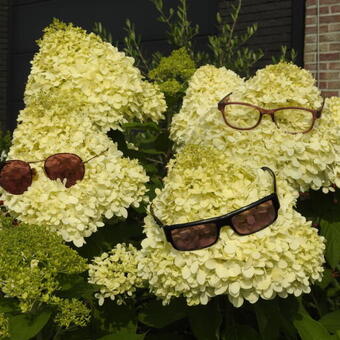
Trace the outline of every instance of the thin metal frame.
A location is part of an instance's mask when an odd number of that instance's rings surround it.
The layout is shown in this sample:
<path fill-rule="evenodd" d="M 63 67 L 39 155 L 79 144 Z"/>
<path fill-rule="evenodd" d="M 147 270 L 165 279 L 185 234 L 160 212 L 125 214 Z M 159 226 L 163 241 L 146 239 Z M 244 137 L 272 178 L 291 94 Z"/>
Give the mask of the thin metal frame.
<path fill-rule="evenodd" d="M 7 164 L 11 163 L 12 162 L 20 162 L 25 163 L 28 167 L 30 171 L 30 183 L 27 187 L 25 191 L 32 185 L 33 177 L 35 174 L 35 170 L 30 167 L 30 164 L 35 163 L 44 162 L 44 170 L 45 174 L 48 178 L 52 180 L 47 174 L 46 167 L 46 161 L 50 158 L 57 155 L 65 155 L 63 154 L 71 155 L 75 156 L 80 159 L 83 169 L 83 176 L 79 180 L 83 180 L 85 173 L 85 163 L 86 163 L 95 158 L 100 156 L 106 152 L 107 152 L 109 148 L 108 148 L 97 155 L 94 156 L 85 161 L 82 160 L 81 157 L 73 153 L 57 153 L 49 156 L 45 159 L 36 161 L 25 161 L 16 159 L 12 160 L 8 160 L 1 162 L 0 163 L 0 175 L 1 177 L 1 172 L 3 167 Z M 21 195 L 19 194 L 12 194 L 15 195 Z M 0 183 L 1 187 L 6 191 L 1 185 Z"/>

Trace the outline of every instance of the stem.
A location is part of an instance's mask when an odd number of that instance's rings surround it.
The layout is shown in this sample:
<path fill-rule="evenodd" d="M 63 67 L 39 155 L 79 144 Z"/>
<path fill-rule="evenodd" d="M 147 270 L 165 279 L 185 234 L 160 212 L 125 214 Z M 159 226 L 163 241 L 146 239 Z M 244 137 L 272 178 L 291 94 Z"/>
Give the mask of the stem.
<path fill-rule="evenodd" d="M 318 302 L 314 295 L 313 291 L 312 290 L 311 295 L 312 299 L 315 305 L 315 307 L 318 312 L 320 318 L 322 317 L 322 313 L 320 308 L 318 304 Z"/>

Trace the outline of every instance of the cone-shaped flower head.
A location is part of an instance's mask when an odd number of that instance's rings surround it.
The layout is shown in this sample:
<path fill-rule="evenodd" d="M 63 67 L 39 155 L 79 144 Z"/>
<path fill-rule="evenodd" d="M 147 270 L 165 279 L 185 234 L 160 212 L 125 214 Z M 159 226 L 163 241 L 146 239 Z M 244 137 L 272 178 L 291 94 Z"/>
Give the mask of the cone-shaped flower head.
<path fill-rule="evenodd" d="M 317 231 L 307 220 L 292 208 L 297 197 L 290 185 L 279 177 L 277 182 L 279 200 L 281 205 L 276 222 L 261 231 L 245 236 L 237 235 L 230 226 L 222 226 L 218 242 L 208 248 L 192 251 L 178 251 L 167 242 L 163 231 L 151 215 L 146 216 L 144 230 L 147 236 L 142 242 L 142 249 L 139 256 L 139 275 L 149 283 L 151 291 L 167 303 L 174 297 L 184 296 L 189 305 L 206 304 L 210 298 L 225 293 L 234 306 L 241 306 L 245 299 L 254 304 L 259 298 L 271 299 L 276 296 L 285 297 L 289 294 L 299 295 L 310 291 L 310 284 L 316 280 L 320 280 L 322 271 L 324 243 L 323 237 L 318 236 Z M 164 188 L 158 192 L 153 202 L 154 213 L 163 223 L 168 225 L 193 221 L 223 215 L 245 206 L 262 198 L 273 192 L 273 181 L 268 172 L 244 163 L 231 163 L 222 152 L 212 148 L 189 145 L 184 147 L 174 160 L 170 162 L 168 175 L 164 180 Z"/>
<path fill-rule="evenodd" d="M 25 91 L 25 109 L 21 111 L 18 120 L 18 126 L 14 132 L 13 141 L 7 160 L 39 161 L 57 153 L 75 153 L 85 162 L 85 177 L 67 189 L 60 180 L 50 180 L 44 172 L 44 162 L 30 163 L 35 172 L 32 184 L 22 195 L 13 195 L 3 191 L 2 198 L 9 209 L 17 213 L 20 220 L 30 224 L 46 225 L 63 236 L 66 241 L 71 241 L 78 246 L 83 246 L 84 238 L 89 236 L 101 226 L 103 217 L 126 216 L 129 205 L 138 206 L 146 193 L 145 183 L 148 179 L 143 168 L 136 161 L 124 158 L 116 145 L 105 134 L 106 130 L 119 128 L 120 124 L 130 119 L 147 119 L 158 120 L 165 109 L 165 100 L 157 87 L 144 81 L 138 69 L 133 66 L 133 59 L 126 56 L 111 45 L 104 42 L 94 34 L 88 34 L 82 29 L 56 21 L 45 30 L 45 34 L 39 43 L 40 50 L 33 59 L 32 68 Z"/>
<path fill-rule="evenodd" d="M 334 113 L 335 105 L 326 100 L 321 117 L 315 121 L 314 127 L 309 133 L 288 134 L 282 124 L 279 129 L 269 115 L 263 115 L 261 123 L 255 128 L 251 130 L 237 130 L 227 125 L 224 121 L 221 113 L 217 108 L 217 104 L 223 97 L 231 92 L 230 101 L 237 102 L 243 102 L 256 105 L 266 109 L 272 109 L 284 107 L 295 107 L 311 109 L 319 109 L 322 104 L 322 98 L 311 73 L 290 63 L 281 63 L 268 66 L 258 71 L 254 77 L 233 87 L 229 71 L 224 68 L 216 68 L 209 66 L 211 77 L 201 77 L 207 72 L 204 67 L 197 70 L 189 85 L 182 109 L 174 118 L 171 133 L 172 139 L 179 145 L 190 143 L 208 145 L 213 145 L 232 161 L 236 159 L 249 162 L 258 166 L 265 164 L 281 172 L 294 187 L 301 191 L 326 187 L 335 182 L 336 173 L 334 168 L 340 161 L 340 129 Z M 298 125 L 301 121 L 302 111 L 291 110 L 290 120 L 293 115 L 297 120 L 290 123 Z M 240 107 L 229 106 L 230 114 L 226 118 L 236 117 Z M 311 121 L 311 113 L 305 112 L 307 116 L 306 120 Z M 255 110 L 254 119 L 259 116 Z M 240 109 L 245 110 L 244 106 Z"/>

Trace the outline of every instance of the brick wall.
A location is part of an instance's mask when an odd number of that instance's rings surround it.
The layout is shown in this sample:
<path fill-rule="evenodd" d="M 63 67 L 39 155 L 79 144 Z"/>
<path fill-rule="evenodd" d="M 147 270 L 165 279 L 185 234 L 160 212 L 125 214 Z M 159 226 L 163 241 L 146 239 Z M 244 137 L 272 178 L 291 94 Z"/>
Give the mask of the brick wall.
<path fill-rule="evenodd" d="M 0 128 L 4 128 L 6 124 L 5 120 L 7 107 L 7 83 L 8 53 L 8 0 L 0 0 L 0 124 Z"/>
<path fill-rule="evenodd" d="M 318 85 L 325 96 L 340 96 L 340 0 L 306 0 L 305 38 L 305 52 L 304 56 L 305 68 L 311 70 L 318 81 Z"/>

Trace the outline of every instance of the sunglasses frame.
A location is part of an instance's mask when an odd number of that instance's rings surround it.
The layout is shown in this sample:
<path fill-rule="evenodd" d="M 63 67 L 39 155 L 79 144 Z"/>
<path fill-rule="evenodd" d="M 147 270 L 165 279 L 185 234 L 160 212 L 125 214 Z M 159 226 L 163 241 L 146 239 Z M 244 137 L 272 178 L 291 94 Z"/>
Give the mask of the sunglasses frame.
<path fill-rule="evenodd" d="M 307 108 L 291 106 L 278 108 L 274 109 L 267 109 L 251 104 L 243 102 L 229 102 L 229 99 L 232 92 L 221 99 L 218 104 L 218 109 L 221 113 L 225 124 L 234 129 L 239 130 L 251 130 L 255 128 L 259 125 L 262 120 L 263 115 L 268 114 L 270 115 L 273 122 L 279 130 L 280 128 L 275 119 L 275 112 L 290 109 L 306 111 L 311 113 L 313 118 L 311 125 L 307 130 L 299 132 L 286 132 L 292 134 L 297 134 L 301 133 L 304 134 L 309 132 L 313 129 L 316 119 L 320 118 L 322 113 L 325 101 L 325 98 L 323 98 L 323 102 L 320 108 L 316 110 Z M 228 122 L 225 113 L 225 107 L 228 105 L 239 105 L 251 107 L 255 109 L 260 113 L 259 118 L 256 124 L 249 128 L 240 128 L 234 126 Z"/>
<path fill-rule="evenodd" d="M 274 192 L 258 200 L 243 207 L 226 214 L 220 216 L 194 221 L 185 223 L 168 225 L 164 225 L 160 219 L 155 216 L 152 205 L 151 203 L 150 210 L 151 214 L 159 226 L 161 226 L 164 231 L 167 240 L 176 250 L 185 251 L 193 251 L 203 249 L 211 246 L 215 244 L 219 239 L 220 233 L 220 229 L 225 226 L 230 226 L 237 235 L 241 236 L 245 236 L 253 234 L 259 231 L 264 229 L 270 225 L 275 222 L 278 216 L 278 211 L 280 207 L 279 199 L 277 195 L 276 178 L 274 172 L 270 168 L 266 167 L 262 167 L 261 169 L 269 172 L 273 178 L 273 182 Z M 196 249 L 192 249 L 188 250 L 184 249 L 179 249 L 176 245 L 172 238 L 171 231 L 176 229 L 180 229 L 198 225 L 207 224 L 209 223 L 214 223 L 217 229 L 216 240 L 212 243 L 206 246 Z M 275 211 L 275 216 L 273 220 L 268 224 L 259 230 L 254 231 L 246 234 L 242 234 L 237 231 L 232 222 L 232 217 L 257 206 L 268 201 L 272 201 Z"/>
<path fill-rule="evenodd" d="M 15 195 L 20 195 L 24 193 L 31 186 L 33 181 L 33 177 L 35 174 L 35 170 L 31 168 L 30 164 L 42 162 L 44 162 L 44 166 L 43 166 L 45 174 L 49 179 L 53 180 L 47 174 L 46 167 L 46 163 L 48 159 L 54 156 L 67 154 L 68 155 L 76 156 L 81 162 L 83 170 L 83 176 L 80 180 L 84 179 L 85 171 L 85 164 L 91 160 L 95 158 L 100 156 L 107 151 L 108 151 L 109 147 L 107 149 L 97 155 L 96 155 L 85 161 L 83 161 L 81 157 L 77 155 L 78 154 L 63 152 L 65 153 L 59 153 L 53 154 L 49 156 L 45 159 L 36 161 L 25 161 L 16 159 L 10 160 L 8 160 L 0 162 L 0 176 L 2 170 L 5 165 L 10 163 L 13 162 L 20 162 L 25 163 L 28 167 L 30 171 L 29 185 L 27 187 L 22 193 L 17 194 L 9 193 Z M 3 188 L 1 184 L 0 183 L 0 187 L 2 187 L 7 193 L 7 190 Z"/>

